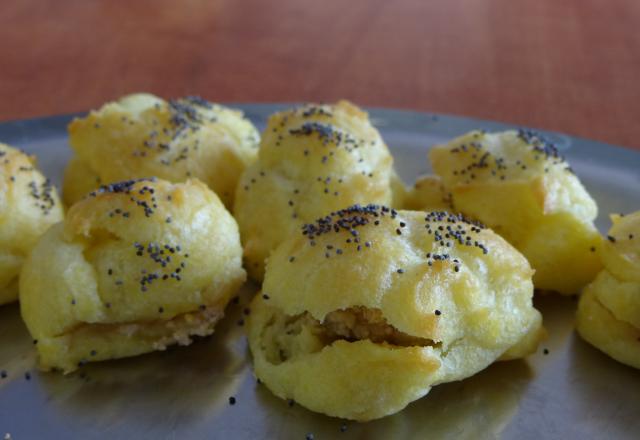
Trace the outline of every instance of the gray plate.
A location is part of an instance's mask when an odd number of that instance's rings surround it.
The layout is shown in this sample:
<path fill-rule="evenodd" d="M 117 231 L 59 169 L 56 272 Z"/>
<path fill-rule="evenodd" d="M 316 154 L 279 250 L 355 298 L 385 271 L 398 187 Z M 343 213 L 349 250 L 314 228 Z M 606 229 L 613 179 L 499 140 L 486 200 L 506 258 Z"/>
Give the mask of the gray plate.
<path fill-rule="evenodd" d="M 423 438 L 563 438 L 640 438 L 640 372 L 615 362 L 582 341 L 573 331 L 575 299 L 552 296 L 536 298 L 536 305 L 542 312 L 550 338 L 528 360 L 497 363 L 468 380 L 435 387 L 430 394 L 395 415 L 369 423 L 354 423 L 314 414 L 297 405 L 290 407 L 254 381 L 242 328 L 236 324 L 255 287 L 248 284 L 240 296 L 240 304 L 228 306 L 227 315 L 212 337 L 200 340 L 190 346 L 128 359 L 89 365 L 80 372 L 66 377 L 59 374 L 36 372 L 35 352 L 16 305 L 0 307 L 0 370 L 6 370 L 9 377 L 0 380 L 0 437 L 9 432 L 14 439 L 61 438 L 285 438 L 304 439 L 307 433 L 313 433 L 316 439 Z M 556 142 L 601 208 L 598 225 L 603 232 L 609 227 L 608 213 L 640 210 L 640 153 L 555 133 L 545 133 Z M 473 129 L 500 130 L 513 127 L 499 123 L 421 113 L 375 109 L 370 114 L 392 150 L 401 176 L 408 182 L 429 169 L 426 157 L 428 147 Z M 38 155 L 40 167 L 58 185 L 70 153 L 66 139 L 66 128 L 70 115 L 0 124 L 0 142 L 13 144 Z M 237 105 L 262 129 L 269 114 L 287 105 Z M 238 400 L 233 407 L 227 403 L 231 395 Z"/>

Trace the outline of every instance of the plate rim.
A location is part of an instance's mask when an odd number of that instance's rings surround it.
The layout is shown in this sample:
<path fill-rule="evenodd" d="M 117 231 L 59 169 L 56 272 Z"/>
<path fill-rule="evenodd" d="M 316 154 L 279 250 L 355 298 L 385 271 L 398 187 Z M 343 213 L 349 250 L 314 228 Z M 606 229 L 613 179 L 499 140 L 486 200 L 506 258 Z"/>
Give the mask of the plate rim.
<path fill-rule="evenodd" d="M 623 155 L 629 154 L 640 159 L 640 149 L 627 146 L 608 143 L 558 131 L 542 129 L 522 124 L 511 123 L 497 120 L 472 117 L 468 116 L 391 107 L 379 106 L 362 106 L 363 110 L 368 111 L 373 120 L 380 115 L 396 119 L 400 117 L 426 117 L 434 121 L 449 122 L 455 124 L 475 124 L 482 127 L 493 127 L 497 130 L 520 128 L 530 129 L 543 134 L 568 138 L 576 141 L 581 144 L 587 144 L 612 149 Z M 28 133 L 30 140 L 49 135 L 61 129 L 65 130 L 68 123 L 74 118 L 86 115 L 92 110 L 74 112 L 0 121 L 0 142 L 5 142 L 5 137 L 17 139 L 24 139 Z M 304 102 L 220 102 L 221 105 L 241 110 L 245 113 L 257 110 L 273 112 L 304 105 Z"/>

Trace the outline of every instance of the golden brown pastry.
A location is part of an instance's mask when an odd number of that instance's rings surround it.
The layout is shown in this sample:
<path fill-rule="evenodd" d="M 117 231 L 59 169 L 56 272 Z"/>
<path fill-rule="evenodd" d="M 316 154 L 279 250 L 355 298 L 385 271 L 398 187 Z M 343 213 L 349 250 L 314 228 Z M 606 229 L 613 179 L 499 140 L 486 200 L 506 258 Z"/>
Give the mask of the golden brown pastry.
<path fill-rule="evenodd" d="M 347 101 L 341 101 L 334 105 L 310 105 L 272 115 L 263 134 L 257 162 L 247 168 L 237 189 L 234 213 L 240 227 L 247 269 L 252 279 L 261 280 L 264 272 L 264 261 L 278 244 L 288 237 L 299 232 L 301 226 L 330 211 L 356 203 L 391 203 L 392 197 L 391 185 L 393 173 L 393 160 L 379 133 L 371 124 L 366 113 Z"/>
<path fill-rule="evenodd" d="M 227 207 L 231 208 L 236 185 L 243 170 L 256 159 L 259 135 L 254 126 L 238 111 L 214 104 L 197 97 L 189 97 L 167 102 L 150 94 L 133 94 L 107 104 L 83 118 L 77 118 L 69 126 L 69 141 L 76 155 L 71 161 L 65 172 L 63 191 L 65 202 L 70 206 L 101 184 L 136 178 L 156 177 L 180 183 L 191 177 L 198 178 L 215 191 Z"/>
<path fill-rule="evenodd" d="M 63 191 L 63 198 L 67 206 L 69 206 L 85 197 L 92 191 L 98 188 L 105 182 L 75 154 L 68 162 L 64 172 Z"/>
<path fill-rule="evenodd" d="M 536 348 L 531 341 L 540 335 L 541 315 L 532 305 L 532 270 L 526 259 L 502 238 L 480 225 L 445 212 L 395 211 L 375 204 L 340 210 L 309 224 L 281 244 L 268 260 L 262 293 L 253 300 L 248 321 L 248 337 L 256 376 L 276 395 L 284 399 L 292 399 L 311 410 L 334 416 L 362 421 L 378 418 L 399 411 L 409 403 L 427 394 L 431 386 L 471 376 L 506 354 L 511 358 Z"/>
<path fill-rule="evenodd" d="M 438 176 L 425 175 L 419 177 L 416 181 L 414 185 L 404 198 L 402 205 L 403 209 L 411 210 L 430 211 L 436 211 L 441 210 L 452 211 L 453 207 L 449 195 L 445 190 L 441 180 Z"/>
<path fill-rule="evenodd" d="M 612 225 L 602 249 L 602 258 L 605 268 L 619 279 L 640 283 L 640 210 L 631 214 L 625 215 L 611 215 Z"/>
<path fill-rule="evenodd" d="M 601 266 L 597 252 L 602 240 L 593 222 L 597 214 L 597 206 L 554 145 L 533 132 L 521 130 L 496 133 L 472 132 L 431 150 L 429 156 L 435 172 L 442 180 L 446 191 L 451 194 L 454 209 L 482 222 L 501 235 L 525 255 L 535 270 L 534 283 L 536 288 L 570 294 L 576 293 L 594 278 Z"/>
<path fill-rule="evenodd" d="M 63 210 L 56 189 L 51 183 L 36 167 L 36 158 L 0 142 L 0 305 L 18 300 L 18 279 L 23 262 L 39 238 L 49 227 L 63 218 Z"/>
<path fill-rule="evenodd" d="M 621 363 L 640 369 L 640 349 L 638 341 L 640 340 L 640 328 L 631 325 L 624 321 L 617 319 L 597 298 L 597 287 L 588 286 L 580 299 L 577 315 L 576 325 L 580 336 L 592 345 Z"/>
<path fill-rule="evenodd" d="M 37 345 L 42 369 L 56 368 L 69 373 L 85 362 L 125 357 L 162 349 L 172 344 L 189 345 L 191 337 L 211 334 L 229 299 L 245 280 L 246 276 L 241 264 L 241 248 L 237 224 L 216 195 L 197 179 L 175 184 L 160 180 L 137 180 L 104 186 L 73 206 L 65 219 L 43 235 L 24 265 L 20 282 L 22 316 Z"/>
<path fill-rule="evenodd" d="M 632 214 L 624 216 L 612 215 L 613 225 L 603 246 L 602 259 L 605 267 L 596 278 L 586 289 L 580 300 L 577 316 L 577 330 L 584 339 L 608 355 L 621 362 L 640 369 L 640 210 Z"/>
<path fill-rule="evenodd" d="M 402 180 L 394 170 L 391 176 L 390 185 L 392 194 L 391 207 L 398 209 L 403 209 L 406 200 L 409 195 L 409 191 Z"/>

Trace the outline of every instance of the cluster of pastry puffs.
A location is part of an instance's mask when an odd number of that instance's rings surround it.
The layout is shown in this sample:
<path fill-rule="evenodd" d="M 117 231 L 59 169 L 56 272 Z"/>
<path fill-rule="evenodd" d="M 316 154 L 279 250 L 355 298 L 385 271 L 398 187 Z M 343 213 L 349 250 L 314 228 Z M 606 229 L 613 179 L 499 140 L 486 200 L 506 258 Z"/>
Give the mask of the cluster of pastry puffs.
<path fill-rule="evenodd" d="M 232 205 L 235 188 L 243 170 L 256 159 L 259 133 L 241 113 L 192 96 L 167 102 L 149 94 L 135 94 L 106 105 L 69 124 L 69 142 L 75 153 L 64 173 L 63 198 L 69 208 L 65 217 L 55 189 L 34 167 L 34 159 L 2 145 L 4 161 L 0 232 L 3 256 L 0 262 L 1 302 L 20 299 L 21 314 L 36 344 L 41 369 L 71 372 L 88 362 L 127 357 L 165 348 L 173 344 L 188 345 L 194 337 L 210 335 L 232 296 L 246 282 L 238 225 L 228 209 Z"/>
<path fill-rule="evenodd" d="M 65 217 L 55 189 L 35 167 L 34 158 L 1 144 L 0 304 L 19 298 L 23 318 L 36 343 L 41 368 L 68 373 L 89 362 L 137 355 L 212 334 L 230 299 L 249 276 L 263 287 L 253 300 L 246 330 L 256 376 L 276 395 L 328 415 L 363 421 L 390 415 L 427 394 L 434 385 L 465 379 L 497 361 L 521 358 L 535 351 L 544 333 L 541 314 L 532 306 L 534 288 L 573 294 L 592 281 L 604 263 L 605 267 L 580 300 L 578 330 L 587 340 L 619 360 L 638 367 L 639 254 L 640 214 L 614 219 L 615 224 L 604 244 L 594 225 L 597 206 L 554 145 L 529 131 L 473 132 L 429 151 L 434 175 L 421 177 L 408 192 L 395 174 L 389 149 L 365 112 L 345 100 L 332 105 L 310 104 L 271 115 L 262 136 L 242 113 L 195 97 L 167 101 L 149 94 L 135 94 L 106 105 L 69 124 L 69 141 L 74 153 L 64 174 L 63 199 L 68 208 Z"/>
<path fill-rule="evenodd" d="M 464 214 L 490 227 L 508 241 L 526 257 L 535 271 L 533 282 L 537 289 L 565 294 L 582 294 L 577 315 L 577 329 L 584 339 L 622 363 L 640 368 L 640 348 L 638 344 L 640 321 L 640 244 L 636 237 L 640 235 L 640 214 L 636 213 L 626 216 L 612 215 L 613 225 L 606 240 L 602 239 L 594 224 L 597 213 L 597 206 L 569 165 L 554 145 L 539 134 L 526 130 L 515 130 L 498 133 L 471 132 L 430 150 L 429 157 L 435 175 L 420 177 L 404 199 L 405 207 L 412 209 L 447 209 Z"/>
<path fill-rule="evenodd" d="M 236 191 L 234 213 L 240 227 L 247 270 L 252 278 L 259 282 L 263 280 L 265 261 L 271 253 L 284 239 L 298 233 L 302 226 L 332 211 L 359 203 L 377 203 L 389 205 L 392 200 L 393 159 L 379 133 L 370 122 L 367 114 L 349 102 L 341 101 L 332 106 L 309 105 L 272 115 L 263 134 L 257 160 L 245 170 Z"/>

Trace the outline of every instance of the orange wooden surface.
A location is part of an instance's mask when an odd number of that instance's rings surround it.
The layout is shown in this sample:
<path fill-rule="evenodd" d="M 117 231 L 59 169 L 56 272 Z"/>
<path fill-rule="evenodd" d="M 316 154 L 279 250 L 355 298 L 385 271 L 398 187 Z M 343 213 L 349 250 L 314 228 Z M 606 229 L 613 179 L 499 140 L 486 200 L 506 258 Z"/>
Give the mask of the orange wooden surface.
<path fill-rule="evenodd" d="M 640 149 L 640 0 L 373 0 L 181 0 L 161 1 L 1 0 L 0 11 L 0 121 L 85 110 L 129 92 L 149 91 L 168 98 L 197 93 L 211 100 L 245 102 L 331 100 L 345 97 L 363 105 L 405 108 L 479 117 L 556 130 Z"/>

